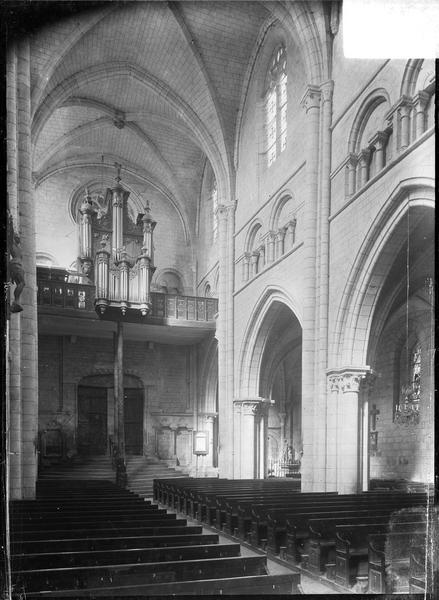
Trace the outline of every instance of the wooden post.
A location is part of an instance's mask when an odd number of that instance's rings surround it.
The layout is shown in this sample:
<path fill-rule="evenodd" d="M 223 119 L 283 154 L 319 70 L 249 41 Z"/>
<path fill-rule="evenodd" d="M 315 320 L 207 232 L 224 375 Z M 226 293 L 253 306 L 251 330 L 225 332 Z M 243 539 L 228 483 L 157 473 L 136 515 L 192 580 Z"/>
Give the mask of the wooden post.
<path fill-rule="evenodd" d="M 115 350 L 114 371 L 115 411 L 114 409 L 115 422 L 116 458 L 116 484 L 121 487 L 125 487 L 127 482 L 126 466 L 125 461 L 125 444 L 124 421 L 124 386 L 123 363 L 123 322 L 117 322 L 117 332 L 115 335 Z"/>
<path fill-rule="evenodd" d="M 116 362 L 117 378 L 117 386 L 116 397 L 117 409 L 115 413 L 117 416 L 117 442 L 119 457 L 125 460 L 125 449 L 124 426 L 124 386 L 123 363 L 123 323 L 118 321 L 117 326 Z"/>

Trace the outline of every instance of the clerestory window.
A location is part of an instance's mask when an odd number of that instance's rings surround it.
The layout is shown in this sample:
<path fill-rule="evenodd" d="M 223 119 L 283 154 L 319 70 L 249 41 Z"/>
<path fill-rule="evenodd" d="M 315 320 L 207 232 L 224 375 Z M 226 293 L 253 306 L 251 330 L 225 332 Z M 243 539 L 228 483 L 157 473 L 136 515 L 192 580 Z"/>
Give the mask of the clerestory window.
<path fill-rule="evenodd" d="M 272 164 L 280 154 L 286 148 L 287 132 L 287 82 L 286 59 L 286 52 L 284 47 L 280 46 L 273 55 L 267 75 L 267 88 L 265 96 L 266 150 L 268 167 Z"/>

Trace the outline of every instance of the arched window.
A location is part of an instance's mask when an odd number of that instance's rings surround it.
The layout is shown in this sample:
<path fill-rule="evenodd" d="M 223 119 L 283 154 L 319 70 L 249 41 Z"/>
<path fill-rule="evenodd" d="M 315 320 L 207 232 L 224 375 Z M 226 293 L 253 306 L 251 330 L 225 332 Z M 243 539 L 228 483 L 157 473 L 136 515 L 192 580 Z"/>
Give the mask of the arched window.
<path fill-rule="evenodd" d="M 287 131 L 287 83 L 286 60 L 286 52 L 284 47 L 280 46 L 273 55 L 267 75 L 267 87 L 265 95 L 265 112 L 267 155 L 267 163 L 269 167 L 286 147 Z"/>
<path fill-rule="evenodd" d="M 400 389 L 399 400 L 395 412 L 395 422 L 406 425 L 411 424 L 415 424 L 419 422 L 419 409 L 421 390 L 421 367 L 422 353 L 420 344 L 416 343 L 406 358 L 402 355 L 401 376 L 402 384 Z M 404 368 L 403 362 L 406 362 L 406 368 Z"/>
<path fill-rule="evenodd" d="M 213 222 L 212 227 L 213 238 L 216 239 L 218 234 L 218 217 L 217 213 L 218 201 L 218 194 L 216 180 L 214 179 L 213 183 L 211 196 L 212 200 Z"/>
<path fill-rule="evenodd" d="M 421 382 L 421 348 L 418 343 L 413 350 L 411 355 L 410 366 L 410 384 L 412 388 L 413 392 L 413 397 L 414 401 L 419 402 L 420 398 Z"/>

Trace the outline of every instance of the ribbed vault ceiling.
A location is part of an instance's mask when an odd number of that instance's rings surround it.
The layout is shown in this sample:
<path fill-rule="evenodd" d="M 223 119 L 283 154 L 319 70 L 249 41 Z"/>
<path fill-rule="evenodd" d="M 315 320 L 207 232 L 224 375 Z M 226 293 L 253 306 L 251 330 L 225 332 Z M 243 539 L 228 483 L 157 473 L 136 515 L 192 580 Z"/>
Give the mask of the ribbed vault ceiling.
<path fill-rule="evenodd" d="M 34 127 L 34 169 L 37 182 L 61 168 L 79 170 L 84 179 L 96 171 L 96 164 L 103 163 L 106 170 L 111 170 L 114 159 L 142 177 L 163 187 L 183 209 L 189 229 L 195 228 L 196 210 L 204 164 L 207 155 L 218 175 L 221 166 L 226 174 L 231 167 L 236 123 L 245 75 L 261 27 L 269 14 L 262 4 L 243 2 L 134 2 L 122 5 L 103 5 L 102 9 L 77 14 L 35 34 L 32 40 L 32 72 Z"/>

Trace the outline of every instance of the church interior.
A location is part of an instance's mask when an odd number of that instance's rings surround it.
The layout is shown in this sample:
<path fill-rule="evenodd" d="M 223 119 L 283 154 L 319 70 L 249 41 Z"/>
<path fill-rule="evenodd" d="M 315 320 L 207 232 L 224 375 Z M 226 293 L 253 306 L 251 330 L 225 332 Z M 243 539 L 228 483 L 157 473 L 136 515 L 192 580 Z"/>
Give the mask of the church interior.
<path fill-rule="evenodd" d="M 437 519 L 434 503 L 434 335 L 435 61 L 424 59 L 347 59 L 343 52 L 343 5 L 338 1 L 154 1 L 35 3 L 24 34 L 9 37 L 6 59 L 7 241 L 8 269 L 5 315 L 5 520 L 5 598 L 153 597 L 162 595 L 263 594 L 431 593 L 435 585 Z"/>

